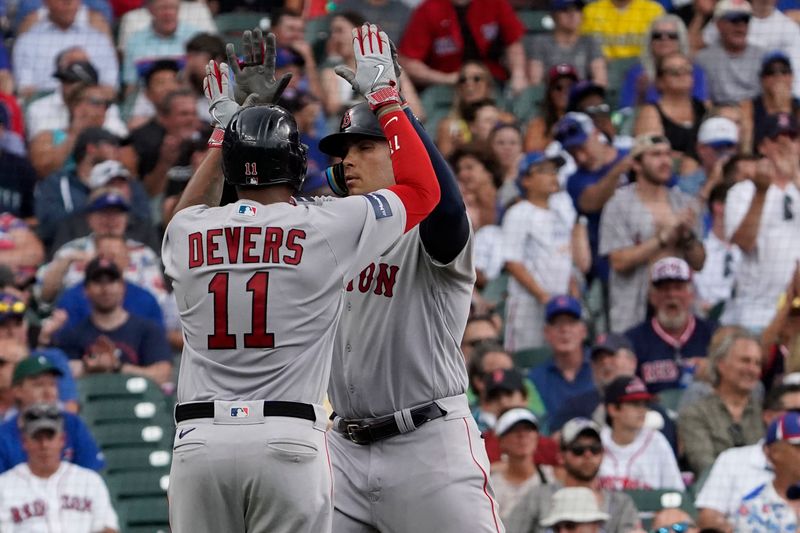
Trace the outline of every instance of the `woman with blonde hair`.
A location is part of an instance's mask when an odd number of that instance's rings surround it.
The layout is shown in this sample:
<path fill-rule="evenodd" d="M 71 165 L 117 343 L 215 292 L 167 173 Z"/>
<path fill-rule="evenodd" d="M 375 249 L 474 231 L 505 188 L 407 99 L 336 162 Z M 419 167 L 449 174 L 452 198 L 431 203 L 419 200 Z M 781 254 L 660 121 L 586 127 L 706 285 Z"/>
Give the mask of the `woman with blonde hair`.
<path fill-rule="evenodd" d="M 668 14 L 655 19 L 646 35 L 639 62 L 631 67 L 627 72 L 621 90 L 619 108 L 633 107 L 646 103 L 652 103 L 658 99 L 658 90 L 655 84 L 657 73 L 657 63 L 666 56 L 677 53 L 689 56 L 689 45 L 688 34 L 685 24 L 677 15 Z M 693 88 L 692 97 L 703 102 L 708 100 L 705 73 L 700 66 L 692 64 Z"/>

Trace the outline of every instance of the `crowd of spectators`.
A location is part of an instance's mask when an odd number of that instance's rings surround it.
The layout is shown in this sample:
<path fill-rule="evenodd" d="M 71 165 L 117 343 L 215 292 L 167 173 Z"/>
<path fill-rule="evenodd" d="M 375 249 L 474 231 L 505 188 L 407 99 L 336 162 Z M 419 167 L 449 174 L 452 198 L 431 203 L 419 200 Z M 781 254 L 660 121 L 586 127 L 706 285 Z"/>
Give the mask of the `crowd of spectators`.
<path fill-rule="evenodd" d="M 796 528 L 800 475 L 800 208 L 800 75 L 800 4 L 793 0 L 276 0 L 0 0 L 0 358 L 0 472 L 18 467 L 33 447 L 61 446 L 63 459 L 90 470 L 102 470 L 104 461 L 80 417 L 75 380 L 89 373 L 116 372 L 147 377 L 171 392 L 182 342 L 176 303 L 160 266 L 160 238 L 181 193 L 205 154 L 210 122 L 202 84 L 208 60 L 226 61 L 225 44 L 256 25 L 277 37 L 277 75 L 294 74 L 281 103 L 295 115 L 310 157 L 304 195 L 330 194 L 323 171 L 332 162 L 317 149 L 317 140 L 334 129 L 359 96 L 333 70 L 340 65 L 354 67 L 350 31 L 367 20 L 383 27 L 398 47 L 403 94 L 455 171 L 473 227 L 477 283 L 462 346 L 470 374 L 470 398 L 493 465 L 491 476 L 507 531 L 639 531 L 642 525 L 632 491 L 675 491 L 682 496 L 650 519 L 658 531 L 788 531 Z M 59 407 L 42 428 L 20 424 L 20 414 L 44 404 Z M 243 12 L 252 13 L 245 28 L 228 27 Z M 692 501 L 698 511 L 687 515 L 679 502 Z M 0 475 L 0 514 L 7 497 Z M 223 202 L 236 198 L 226 187 Z"/>

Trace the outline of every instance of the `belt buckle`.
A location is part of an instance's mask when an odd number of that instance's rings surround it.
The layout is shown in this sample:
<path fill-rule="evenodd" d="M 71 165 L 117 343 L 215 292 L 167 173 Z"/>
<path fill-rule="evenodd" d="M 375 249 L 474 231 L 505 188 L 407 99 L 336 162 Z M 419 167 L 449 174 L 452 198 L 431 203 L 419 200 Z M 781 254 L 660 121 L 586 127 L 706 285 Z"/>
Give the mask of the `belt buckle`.
<path fill-rule="evenodd" d="M 356 433 L 356 431 L 362 429 L 362 425 L 355 423 L 346 424 L 344 433 L 346 437 L 354 443 L 361 445 L 365 445 L 370 442 L 360 439 Z"/>

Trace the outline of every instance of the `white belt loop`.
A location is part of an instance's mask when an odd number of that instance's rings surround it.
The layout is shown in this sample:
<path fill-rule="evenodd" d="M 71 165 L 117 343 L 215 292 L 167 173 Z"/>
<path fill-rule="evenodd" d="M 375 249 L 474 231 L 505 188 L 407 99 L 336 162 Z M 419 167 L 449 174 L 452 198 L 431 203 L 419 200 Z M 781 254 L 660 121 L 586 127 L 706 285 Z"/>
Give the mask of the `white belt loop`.
<path fill-rule="evenodd" d="M 405 409 L 395 412 L 394 415 L 395 421 L 401 434 L 408 433 L 415 430 L 416 426 L 413 421 L 411 414 L 411 409 Z"/>

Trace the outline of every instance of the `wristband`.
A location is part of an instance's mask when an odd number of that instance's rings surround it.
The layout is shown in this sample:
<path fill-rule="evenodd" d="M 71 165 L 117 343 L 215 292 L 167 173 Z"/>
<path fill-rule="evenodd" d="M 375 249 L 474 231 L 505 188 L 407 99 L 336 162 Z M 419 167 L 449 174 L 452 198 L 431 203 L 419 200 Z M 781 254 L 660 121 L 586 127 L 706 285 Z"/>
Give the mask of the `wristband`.
<path fill-rule="evenodd" d="M 221 148 L 224 137 L 225 130 L 221 128 L 215 128 L 212 133 L 208 141 L 208 148 Z"/>
<path fill-rule="evenodd" d="M 401 105 L 402 103 L 402 99 L 396 88 L 387 86 L 365 95 L 372 111 L 374 111 L 386 105 L 394 104 Z"/>

